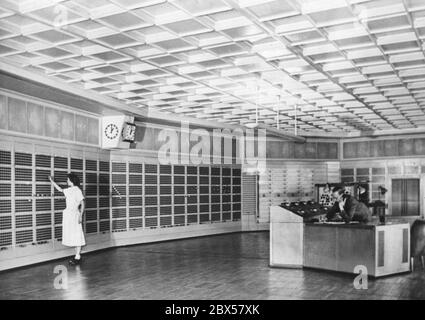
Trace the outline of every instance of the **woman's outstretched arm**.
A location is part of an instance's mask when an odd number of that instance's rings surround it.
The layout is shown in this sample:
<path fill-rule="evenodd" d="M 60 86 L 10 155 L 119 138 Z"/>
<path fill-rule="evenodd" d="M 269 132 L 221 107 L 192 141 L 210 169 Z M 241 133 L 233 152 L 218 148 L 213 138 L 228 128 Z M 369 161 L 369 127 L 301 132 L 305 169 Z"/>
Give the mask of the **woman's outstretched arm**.
<path fill-rule="evenodd" d="M 62 192 L 63 192 L 63 190 L 58 184 L 54 182 L 53 178 L 50 176 L 49 175 L 49 179 L 50 181 L 57 191 Z"/>

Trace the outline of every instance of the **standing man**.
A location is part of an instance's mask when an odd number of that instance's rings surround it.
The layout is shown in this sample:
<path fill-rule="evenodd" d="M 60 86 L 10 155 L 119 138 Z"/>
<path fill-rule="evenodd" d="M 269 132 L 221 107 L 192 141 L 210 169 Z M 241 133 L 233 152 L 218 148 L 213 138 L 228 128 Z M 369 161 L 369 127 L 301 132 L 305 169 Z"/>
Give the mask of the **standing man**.
<path fill-rule="evenodd" d="M 366 223 L 370 221 L 371 214 L 369 210 L 365 204 L 357 200 L 351 195 L 344 193 L 344 188 L 339 186 L 340 187 L 335 187 L 332 191 L 332 196 L 335 201 L 333 206 L 327 214 L 327 219 L 330 220 L 336 219 L 338 214 L 347 224 L 351 221 L 357 221 L 361 223 Z"/>

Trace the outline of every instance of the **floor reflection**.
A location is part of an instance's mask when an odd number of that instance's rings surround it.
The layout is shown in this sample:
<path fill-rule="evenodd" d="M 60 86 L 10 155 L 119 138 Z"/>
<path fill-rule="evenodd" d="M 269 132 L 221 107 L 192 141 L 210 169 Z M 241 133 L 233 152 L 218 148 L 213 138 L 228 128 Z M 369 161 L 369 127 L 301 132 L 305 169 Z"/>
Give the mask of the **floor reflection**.
<path fill-rule="evenodd" d="M 344 274 L 308 269 L 288 269 L 272 268 L 268 266 L 269 260 L 268 233 L 261 232 L 232 234 L 118 248 L 83 255 L 83 264 L 79 266 L 69 266 L 66 259 L 0 273 L 0 299 L 238 299 L 420 299 L 425 299 L 425 271 L 419 268 L 414 273 L 392 276 L 368 281 L 368 290 L 358 290 L 353 286 L 354 275 Z M 55 289 L 54 279 L 59 275 L 53 271 L 58 264 L 67 268 L 68 289 Z"/>

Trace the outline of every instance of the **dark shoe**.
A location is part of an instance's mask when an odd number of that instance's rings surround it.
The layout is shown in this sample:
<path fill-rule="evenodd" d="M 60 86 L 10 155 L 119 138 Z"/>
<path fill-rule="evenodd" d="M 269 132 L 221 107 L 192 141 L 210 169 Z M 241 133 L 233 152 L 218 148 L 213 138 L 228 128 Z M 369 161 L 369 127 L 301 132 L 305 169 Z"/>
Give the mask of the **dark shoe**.
<path fill-rule="evenodd" d="M 71 265 L 77 265 L 81 264 L 81 258 L 79 259 L 75 259 L 75 257 L 73 258 L 69 261 L 70 266 Z"/>

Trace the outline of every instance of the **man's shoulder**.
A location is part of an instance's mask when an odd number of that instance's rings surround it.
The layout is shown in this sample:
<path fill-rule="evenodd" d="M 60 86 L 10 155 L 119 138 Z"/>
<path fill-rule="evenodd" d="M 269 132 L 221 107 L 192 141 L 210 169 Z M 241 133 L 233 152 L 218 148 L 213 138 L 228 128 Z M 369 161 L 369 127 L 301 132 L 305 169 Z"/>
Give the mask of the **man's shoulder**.
<path fill-rule="evenodd" d="M 346 202 L 356 203 L 357 201 L 352 195 L 348 194 L 347 194 L 345 198 L 346 200 Z"/>

